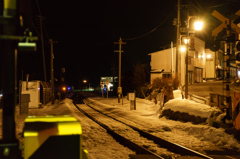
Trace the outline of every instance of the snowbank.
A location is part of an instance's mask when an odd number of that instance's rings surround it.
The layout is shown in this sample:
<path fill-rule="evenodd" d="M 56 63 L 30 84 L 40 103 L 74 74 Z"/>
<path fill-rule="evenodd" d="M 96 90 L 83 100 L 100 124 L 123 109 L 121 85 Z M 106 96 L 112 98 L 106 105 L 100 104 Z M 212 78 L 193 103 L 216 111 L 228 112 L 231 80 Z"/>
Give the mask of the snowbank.
<path fill-rule="evenodd" d="M 187 100 L 185 99 L 177 98 L 172 100 L 171 100 L 165 104 L 161 112 L 161 116 L 165 116 L 170 119 L 175 120 L 177 120 L 187 122 L 191 122 L 195 124 L 205 123 L 211 121 L 211 123 L 215 123 L 214 122 L 213 120 L 217 118 L 211 118 L 211 120 L 206 120 L 213 114 L 221 114 L 221 110 L 215 107 L 211 107 L 207 105 L 194 102 L 194 101 Z"/>
<path fill-rule="evenodd" d="M 197 103 L 196 102 L 184 99 L 180 99 L 179 98 L 171 100 L 169 102 L 165 103 L 164 108 L 164 110 L 169 109 L 170 109 L 175 112 L 178 111 L 183 113 L 186 112 L 190 115 L 198 116 L 204 118 L 208 118 L 214 110 L 215 111 L 220 111 L 219 109 L 215 107 L 211 107 L 207 105 L 203 104 Z"/>

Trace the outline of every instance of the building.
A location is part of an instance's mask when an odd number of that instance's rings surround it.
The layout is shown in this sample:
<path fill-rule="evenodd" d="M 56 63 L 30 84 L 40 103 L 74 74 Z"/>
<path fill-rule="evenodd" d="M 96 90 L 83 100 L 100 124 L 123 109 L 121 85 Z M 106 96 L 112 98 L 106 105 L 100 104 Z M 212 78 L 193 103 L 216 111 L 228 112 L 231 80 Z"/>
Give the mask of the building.
<path fill-rule="evenodd" d="M 103 81 L 104 85 L 104 89 L 105 88 L 107 87 L 107 81 L 109 84 L 108 85 L 108 91 L 113 91 L 114 83 L 115 82 L 116 85 L 116 79 L 117 81 L 118 77 L 114 77 L 114 81 L 113 81 L 113 77 L 100 77 L 100 81 Z"/>
<path fill-rule="evenodd" d="M 170 78 L 174 77 L 175 69 L 176 65 L 176 47 L 172 47 L 174 48 L 171 48 L 155 52 L 149 54 L 147 55 L 151 55 L 151 59 L 150 65 L 151 67 L 150 80 L 151 82 L 154 78 L 161 77 L 159 78 L 165 77 Z"/>
<path fill-rule="evenodd" d="M 151 56 L 151 64 L 150 62 L 151 69 L 150 78 L 151 82 L 154 78 L 158 77 L 162 78 L 163 77 L 173 78 L 175 77 L 176 61 L 176 47 L 173 47 L 155 52 L 149 54 L 147 54 Z M 200 39 L 196 37 L 194 37 L 194 48 L 196 49 L 191 51 L 189 48 L 188 55 L 188 80 L 189 84 L 192 84 L 198 82 L 203 82 L 203 74 L 205 66 L 205 42 Z M 186 69 L 185 60 L 186 54 L 186 50 L 182 52 L 179 51 L 179 65 L 178 70 L 180 84 L 185 85 L 185 79 Z"/>
<path fill-rule="evenodd" d="M 205 49 L 206 57 L 206 64 L 204 70 L 204 79 L 223 79 L 224 75 L 224 57 L 223 52 L 220 48 L 219 50 L 215 52 L 210 50 L 211 49 Z"/>
<path fill-rule="evenodd" d="M 227 51 L 226 46 L 227 48 L 226 43 L 225 41 L 221 41 L 220 44 L 219 50 L 215 52 L 210 50 L 211 49 L 205 49 L 206 55 L 206 64 L 204 69 L 205 75 L 204 73 L 204 78 L 208 80 L 209 79 L 215 79 L 219 80 L 224 79 L 225 76 L 226 78 L 226 72 L 223 71 L 227 69 L 223 69 L 226 68 L 226 56 L 223 55 L 226 54 Z M 240 78 L 240 75 L 238 61 L 232 60 L 230 60 L 230 67 L 229 65 L 230 73 L 230 78 L 233 79 L 236 77 Z M 230 45 L 230 52 L 229 59 L 236 59 L 235 54 L 235 46 L 232 42 Z"/>

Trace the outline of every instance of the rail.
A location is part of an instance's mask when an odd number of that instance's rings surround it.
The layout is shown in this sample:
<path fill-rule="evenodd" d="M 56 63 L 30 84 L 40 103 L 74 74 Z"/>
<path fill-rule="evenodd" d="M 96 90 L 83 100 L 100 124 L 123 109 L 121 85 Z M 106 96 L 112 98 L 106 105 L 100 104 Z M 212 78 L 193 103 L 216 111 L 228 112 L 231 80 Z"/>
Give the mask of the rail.
<path fill-rule="evenodd" d="M 155 136 L 137 128 L 131 125 L 125 123 L 110 116 L 106 114 L 105 114 L 98 110 L 87 104 L 84 102 L 87 106 L 104 115 L 115 120 L 124 124 L 136 131 L 143 137 L 153 141 L 161 147 L 164 148 L 166 148 L 172 152 L 182 155 L 197 156 L 203 158 L 211 159 L 211 157 L 205 155 L 195 151 L 187 148 L 183 146 L 170 142 L 161 138 Z M 75 104 L 76 107 L 87 116 L 92 119 L 96 122 L 101 126 L 105 128 L 109 132 L 115 136 L 115 135 L 119 136 L 113 132 L 111 131 L 113 130 L 109 130 L 109 128 L 102 123 L 99 123 L 99 121 L 95 121 L 95 119 L 90 115 L 82 110 Z M 139 151 L 138 154 L 150 154 L 151 152 L 146 151 L 146 149 L 139 148 L 138 149 L 136 145 L 133 146 L 133 144 L 135 144 L 130 142 L 130 147 L 136 151 L 138 150 Z M 124 142 L 125 144 L 127 139 L 120 139 L 125 141 Z M 153 156 L 158 157 L 158 156 L 159 155 L 153 154 Z M 122 136 L 119 137 L 122 138 Z M 118 136 L 117 138 L 119 138 Z M 160 157 L 161 159 L 161 156 Z"/>

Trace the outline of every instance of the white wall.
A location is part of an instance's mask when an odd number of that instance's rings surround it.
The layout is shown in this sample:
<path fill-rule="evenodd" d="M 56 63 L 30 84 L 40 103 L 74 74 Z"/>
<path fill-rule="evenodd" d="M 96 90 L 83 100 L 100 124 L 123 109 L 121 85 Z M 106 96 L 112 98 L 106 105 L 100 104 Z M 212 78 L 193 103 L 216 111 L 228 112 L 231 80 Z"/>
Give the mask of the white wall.
<path fill-rule="evenodd" d="M 172 50 L 171 48 L 169 49 L 159 51 L 152 53 L 148 54 L 151 55 L 151 70 L 160 70 L 164 69 L 164 73 L 171 73 L 171 69 L 172 70 L 174 74 L 175 73 L 176 55 L 176 49 L 174 46 L 173 51 L 173 64 L 172 61 Z"/>
<path fill-rule="evenodd" d="M 28 91 L 26 88 L 26 81 L 22 81 L 22 92 L 20 93 L 25 94 L 30 94 L 30 97 L 29 108 L 38 108 L 40 103 L 40 81 L 32 81 L 28 82 Z"/>
<path fill-rule="evenodd" d="M 216 58 L 215 56 L 215 52 L 214 52 L 209 49 L 205 49 L 205 61 L 206 59 L 205 63 L 204 74 L 204 79 L 205 77 L 208 78 L 215 78 L 215 62 Z M 212 56 L 209 58 L 207 58 L 207 54 L 208 55 Z"/>

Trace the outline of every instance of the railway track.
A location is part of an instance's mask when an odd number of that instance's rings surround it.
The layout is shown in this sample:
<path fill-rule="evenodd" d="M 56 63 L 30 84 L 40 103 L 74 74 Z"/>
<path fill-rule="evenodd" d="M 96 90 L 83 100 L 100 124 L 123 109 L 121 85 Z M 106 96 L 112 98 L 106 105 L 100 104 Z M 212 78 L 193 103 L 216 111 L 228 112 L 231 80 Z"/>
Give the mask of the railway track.
<path fill-rule="evenodd" d="M 211 159 L 211 157 L 205 155 L 192 150 L 180 145 L 167 141 L 163 139 L 150 134 L 135 127 L 122 122 L 95 109 L 91 106 L 87 104 L 82 101 L 81 96 L 75 95 L 74 99 L 74 103 L 77 109 L 88 117 L 92 120 L 97 123 L 105 129 L 106 129 L 109 134 L 115 138 L 118 142 L 136 152 L 137 155 L 130 155 L 131 159 L 138 158 L 161 159 L 166 158 L 164 159 L 181 158 L 185 157 L 192 158 L 202 158 Z"/>

